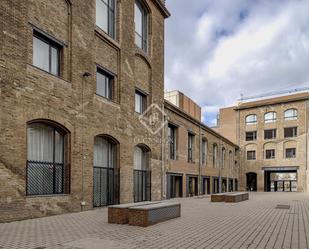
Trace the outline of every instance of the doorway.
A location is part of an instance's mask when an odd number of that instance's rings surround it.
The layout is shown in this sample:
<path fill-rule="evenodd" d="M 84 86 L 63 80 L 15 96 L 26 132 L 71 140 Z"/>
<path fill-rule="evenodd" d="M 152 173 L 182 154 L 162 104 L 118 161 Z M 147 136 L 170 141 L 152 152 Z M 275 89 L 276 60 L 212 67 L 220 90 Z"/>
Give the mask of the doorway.
<path fill-rule="evenodd" d="M 208 177 L 202 177 L 202 193 L 203 195 L 210 194 L 210 178 Z"/>
<path fill-rule="evenodd" d="M 175 174 L 169 173 L 167 175 L 167 199 L 183 197 L 183 189 L 182 191 L 183 185 L 183 176 L 179 174 Z"/>
<path fill-rule="evenodd" d="M 250 172 L 246 174 L 247 182 L 247 191 L 257 191 L 257 174 L 253 172 Z"/>
<path fill-rule="evenodd" d="M 187 176 L 187 195 L 188 197 L 197 196 L 198 194 L 198 177 L 196 176 Z"/>

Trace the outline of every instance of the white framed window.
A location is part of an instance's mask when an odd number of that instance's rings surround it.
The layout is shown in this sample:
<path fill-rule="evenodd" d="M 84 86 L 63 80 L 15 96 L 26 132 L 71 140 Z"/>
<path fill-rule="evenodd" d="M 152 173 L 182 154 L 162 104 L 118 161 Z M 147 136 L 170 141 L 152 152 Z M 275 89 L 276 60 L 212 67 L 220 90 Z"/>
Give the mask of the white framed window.
<path fill-rule="evenodd" d="M 142 114 L 146 109 L 147 102 L 147 98 L 145 94 L 138 90 L 136 90 L 135 93 L 135 112 L 140 113 L 138 114 Z"/>
<path fill-rule="evenodd" d="M 298 113 L 297 109 L 289 109 L 285 111 L 284 114 L 284 119 L 287 120 L 296 120 L 298 117 Z"/>
<path fill-rule="evenodd" d="M 252 125 L 257 123 L 257 115 L 253 114 L 249 114 L 251 115 L 246 116 L 246 125 Z"/>
<path fill-rule="evenodd" d="M 264 117 L 264 121 L 265 123 L 269 123 L 276 122 L 277 118 L 277 116 L 276 112 L 267 112 L 269 113 L 265 113 Z"/>

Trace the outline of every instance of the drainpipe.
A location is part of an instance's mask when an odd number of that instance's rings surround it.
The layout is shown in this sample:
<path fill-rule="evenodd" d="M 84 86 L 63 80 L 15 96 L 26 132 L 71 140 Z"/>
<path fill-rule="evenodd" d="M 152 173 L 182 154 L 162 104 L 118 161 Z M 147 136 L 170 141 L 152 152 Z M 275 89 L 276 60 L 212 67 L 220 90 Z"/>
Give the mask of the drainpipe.
<path fill-rule="evenodd" d="M 82 159 L 81 163 L 82 168 L 81 177 L 82 183 L 81 181 L 82 186 L 81 201 L 80 203 L 81 207 L 81 211 L 84 211 L 84 207 L 86 204 L 84 197 L 84 162 L 85 158 L 84 151 L 84 85 L 86 78 L 91 76 L 92 75 L 88 72 L 85 72 L 82 76 L 82 84 L 81 99 L 81 103 L 82 107 L 81 112 L 81 153 Z"/>
<path fill-rule="evenodd" d="M 308 180 L 308 127 L 307 116 L 308 102 L 308 98 L 305 102 L 305 137 L 306 143 L 305 141 L 306 146 L 305 144 L 306 150 L 306 184 L 305 191 L 309 191 L 308 186 L 309 185 L 308 182 L 309 178 Z"/>
<path fill-rule="evenodd" d="M 201 182 L 202 180 L 201 175 L 202 159 L 202 137 L 201 130 L 201 126 L 199 123 L 199 175 L 198 179 L 199 187 L 199 191 L 198 191 L 201 196 L 202 192 L 201 189 L 202 187 L 202 182 Z"/>
<path fill-rule="evenodd" d="M 161 200 L 162 200 L 166 198 L 165 191 L 165 161 L 165 127 L 166 129 L 165 125 L 164 125 L 161 132 Z M 164 102 L 161 107 L 163 111 L 163 123 L 165 123 L 166 119 L 166 117 L 164 113 Z"/>

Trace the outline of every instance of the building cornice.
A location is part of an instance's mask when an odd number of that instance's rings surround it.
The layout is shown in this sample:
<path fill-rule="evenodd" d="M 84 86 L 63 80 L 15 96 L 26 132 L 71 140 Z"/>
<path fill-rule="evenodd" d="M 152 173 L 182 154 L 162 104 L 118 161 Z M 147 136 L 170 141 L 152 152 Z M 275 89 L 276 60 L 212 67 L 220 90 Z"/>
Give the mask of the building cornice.
<path fill-rule="evenodd" d="M 162 14 L 163 14 L 164 18 L 167 18 L 171 16 L 171 14 L 168 10 L 165 5 L 162 1 L 163 0 L 152 0 L 156 5 L 159 9 Z"/>

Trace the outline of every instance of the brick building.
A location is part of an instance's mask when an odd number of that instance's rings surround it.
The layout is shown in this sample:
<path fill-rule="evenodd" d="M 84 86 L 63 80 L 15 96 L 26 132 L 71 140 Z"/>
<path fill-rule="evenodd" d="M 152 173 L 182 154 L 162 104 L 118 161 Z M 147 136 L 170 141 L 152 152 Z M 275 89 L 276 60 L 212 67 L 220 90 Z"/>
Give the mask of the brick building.
<path fill-rule="evenodd" d="M 0 118 L 0 221 L 7 221 L 89 209 L 114 203 L 161 199 L 162 159 L 161 133 L 155 135 L 146 129 L 139 120 L 141 113 L 152 104 L 163 106 L 164 58 L 164 20 L 170 15 L 162 0 L 128 0 L 124 1 L 108 0 L 53 0 L 1 0 L 0 5 L 1 56 L 0 61 L 1 89 Z"/>
<path fill-rule="evenodd" d="M 239 145 L 241 153 L 240 168 L 240 188 L 255 191 L 309 191 L 308 150 L 308 103 L 309 97 L 308 92 L 299 93 L 239 103 L 235 106 L 221 109 L 218 121 L 218 126 L 215 130 L 232 141 Z"/>
<path fill-rule="evenodd" d="M 166 182 L 166 197 L 169 198 L 187 196 L 191 196 L 237 190 L 238 180 L 238 146 L 211 129 L 201 122 L 201 108 L 184 94 L 178 91 L 174 91 L 165 93 L 166 102 L 165 103 L 165 112 L 168 117 L 168 123 L 166 126 L 165 133 L 168 140 L 165 156 Z"/>

